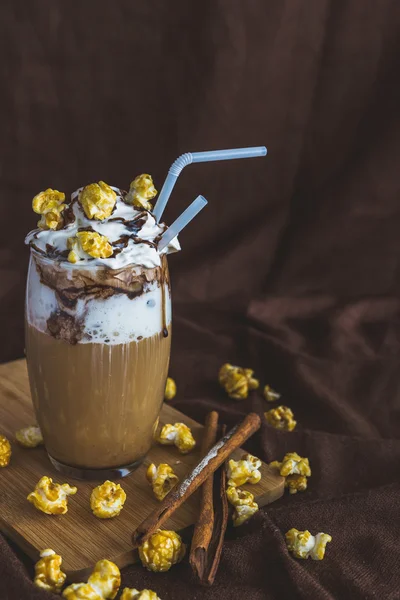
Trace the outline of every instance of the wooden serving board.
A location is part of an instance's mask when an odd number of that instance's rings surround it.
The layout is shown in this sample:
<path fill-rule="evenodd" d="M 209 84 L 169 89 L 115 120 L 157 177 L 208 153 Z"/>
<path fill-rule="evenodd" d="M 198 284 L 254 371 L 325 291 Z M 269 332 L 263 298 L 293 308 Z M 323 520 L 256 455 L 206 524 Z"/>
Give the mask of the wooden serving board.
<path fill-rule="evenodd" d="M 0 530 L 20 546 L 33 560 L 37 560 L 40 550 L 50 547 L 63 556 L 63 569 L 67 574 L 70 581 L 82 580 L 98 560 L 108 558 L 121 567 L 137 561 L 137 555 L 131 548 L 131 534 L 144 518 L 158 504 L 145 477 L 147 464 L 165 462 L 170 464 L 181 479 L 185 476 L 199 460 L 203 426 L 165 403 L 160 418 L 161 425 L 167 423 L 184 422 L 190 427 L 197 442 L 197 450 L 182 456 L 175 447 L 155 445 L 141 466 L 134 473 L 119 481 L 126 492 L 127 499 L 120 516 L 112 519 L 101 520 L 93 516 L 89 502 L 90 494 L 96 483 L 66 479 L 53 468 L 43 448 L 25 449 L 15 443 L 14 431 L 35 422 L 29 387 L 25 359 L 0 366 L 0 433 L 6 435 L 12 444 L 12 458 L 9 466 L 0 470 Z M 67 514 L 58 516 L 47 515 L 34 508 L 25 498 L 43 475 L 48 475 L 56 482 L 62 483 L 67 482 L 78 487 L 77 494 L 69 497 Z M 260 507 L 277 499 L 283 494 L 284 480 L 263 463 L 261 468 L 262 478 L 259 484 L 246 486 L 254 495 Z M 199 495 L 195 493 L 175 513 L 166 523 L 165 528 L 180 531 L 193 524 L 197 520 Z M 238 450 L 233 456 L 240 456 L 242 451 Z"/>

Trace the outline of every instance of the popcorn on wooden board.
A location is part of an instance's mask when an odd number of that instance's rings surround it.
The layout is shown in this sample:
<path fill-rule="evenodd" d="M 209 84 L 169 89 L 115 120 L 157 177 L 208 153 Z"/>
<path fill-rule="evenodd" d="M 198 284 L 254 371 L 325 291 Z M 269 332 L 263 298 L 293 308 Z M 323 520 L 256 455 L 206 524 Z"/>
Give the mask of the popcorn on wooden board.
<path fill-rule="evenodd" d="M 122 593 L 120 600 L 161 600 L 157 594 L 157 593 L 151 590 L 145 589 L 141 591 L 133 588 L 125 588 Z"/>
<path fill-rule="evenodd" d="M 93 489 L 91 494 L 90 501 L 91 508 L 95 516 L 102 519 L 112 518 L 119 515 L 124 505 L 126 498 L 126 494 L 120 484 L 115 484 L 114 482 L 107 480 L 102 484 Z"/>
<path fill-rule="evenodd" d="M 302 531 L 292 528 L 285 535 L 288 550 L 293 553 L 294 557 L 299 558 L 306 559 L 310 557 L 314 560 L 322 560 L 324 557 L 327 543 L 332 541 L 332 537 L 328 534 L 322 533 L 317 533 L 314 537 L 308 530 Z"/>
<path fill-rule="evenodd" d="M 168 377 L 166 382 L 166 386 L 165 390 L 164 399 L 168 401 L 172 400 L 176 395 L 177 389 L 175 381 L 172 378 Z"/>
<path fill-rule="evenodd" d="M 160 443 L 164 445 L 175 445 L 182 454 L 186 454 L 194 448 L 196 444 L 191 431 L 189 427 L 183 423 L 175 423 L 174 425 L 168 424 L 164 425 L 157 438 Z"/>
<path fill-rule="evenodd" d="M 45 476 L 43 476 L 36 485 L 35 490 L 27 496 L 27 500 L 33 504 L 37 509 L 47 514 L 65 514 L 68 510 L 67 504 L 68 496 L 76 494 L 78 488 L 72 487 L 66 483 L 61 485 L 53 482 L 52 478 Z"/>
<path fill-rule="evenodd" d="M 293 413 L 291 409 L 285 406 L 281 405 L 268 411 L 264 413 L 265 418 L 268 423 L 275 428 L 280 430 L 291 431 L 295 428 L 297 423 L 294 419 Z"/>
<path fill-rule="evenodd" d="M 0 467 L 7 467 L 10 461 L 12 452 L 11 447 L 11 445 L 9 441 L 5 436 L 1 435 L 0 436 Z"/>
<path fill-rule="evenodd" d="M 261 460 L 250 454 L 244 454 L 241 460 L 237 461 L 233 460 L 234 459 L 229 460 L 227 469 L 228 481 L 228 486 L 238 487 L 248 483 L 257 484 L 261 478 L 261 473 L 259 470 L 261 466 Z"/>
<path fill-rule="evenodd" d="M 125 197 L 125 203 L 131 204 L 140 209 L 144 209 L 150 211 L 152 210 L 152 205 L 149 201 L 157 195 L 157 190 L 155 189 L 151 175 L 147 174 L 142 174 L 138 176 L 131 182 L 129 191 Z"/>
<path fill-rule="evenodd" d="M 146 473 L 146 477 L 148 481 L 152 486 L 153 491 L 157 499 L 161 501 L 171 490 L 175 486 L 179 480 L 178 476 L 173 471 L 172 467 L 165 463 L 160 464 L 158 467 L 153 463 L 149 465 Z"/>
<path fill-rule="evenodd" d="M 172 565 L 179 563 L 184 557 L 186 549 L 179 534 L 173 531 L 159 529 L 153 534 L 139 548 L 139 557 L 144 567 L 153 572 L 161 572 L 168 571 Z"/>
<path fill-rule="evenodd" d="M 218 379 L 220 384 L 228 394 L 230 398 L 238 400 L 244 399 L 248 397 L 249 390 L 253 390 L 259 388 L 259 381 L 253 377 L 253 370 L 239 367 L 226 363 L 220 369 Z"/>
<path fill-rule="evenodd" d="M 46 549 L 40 552 L 40 560 L 35 565 L 35 571 L 34 584 L 38 587 L 57 594 L 59 593 L 66 579 L 66 574 L 62 572 L 61 568 L 62 560 L 61 556 L 57 554 L 51 549 Z"/>
<path fill-rule="evenodd" d="M 254 495 L 247 491 L 232 486 L 228 486 L 226 494 L 229 502 L 235 509 L 233 515 L 233 525 L 236 527 L 241 525 L 253 516 L 258 510 L 258 506 L 254 499 Z"/>
<path fill-rule="evenodd" d="M 102 181 L 85 186 L 79 195 L 78 199 L 88 219 L 103 220 L 110 217 L 113 211 L 117 198 L 116 192 L 108 185 Z"/>
<path fill-rule="evenodd" d="M 121 575 L 118 567 L 112 562 L 104 559 L 97 562 L 93 571 L 89 578 L 87 583 L 76 583 L 69 586 L 64 590 L 62 596 L 68 600 L 113 600 L 118 593 L 121 582 Z"/>
<path fill-rule="evenodd" d="M 16 432 L 15 436 L 17 440 L 20 445 L 26 448 L 34 448 L 44 443 L 42 435 L 40 428 L 36 425 L 32 425 L 21 429 Z"/>
<path fill-rule="evenodd" d="M 63 226 L 63 217 L 62 213 L 67 206 L 64 202 L 65 198 L 65 194 L 56 190 L 49 188 L 35 196 L 32 201 L 32 207 L 35 213 L 40 214 L 41 218 L 37 224 L 39 228 L 55 230 Z"/>
<path fill-rule="evenodd" d="M 113 249 L 107 237 L 103 236 L 96 232 L 88 231 L 77 232 L 75 237 L 68 238 L 67 242 L 68 248 L 70 251 L 68 255 L 68 262 L 75 263 L 81 259 L 87 257 L 88 255 L 94 258 L 109 258 L 113 253 Z"/>
<path fill-rule="evenodd" d="M 281 395 L 270 387 L 269 385 L 265 385 L 263 392 L 264 396 L 265 399 L 269 402 L 271 402 L 276 401 L 280 399 Z"/>

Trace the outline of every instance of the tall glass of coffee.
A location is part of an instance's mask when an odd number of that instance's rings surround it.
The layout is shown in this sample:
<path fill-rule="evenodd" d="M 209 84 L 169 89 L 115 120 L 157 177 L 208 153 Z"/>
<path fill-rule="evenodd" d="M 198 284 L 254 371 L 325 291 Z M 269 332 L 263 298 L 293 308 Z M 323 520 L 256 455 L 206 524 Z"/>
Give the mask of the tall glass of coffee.
<path fill-rule="evenodd" d="M 49 189 L 33 198 L 33 209 L 41 215 L 38 228 L 27 236 L 31 252 L 26 295 L 26 351 L 31 392 L 36 415 L 50 460 L 59 471 L 76 478 L 101 479 L 126 475 L 139 465 L 150 448 L 162 404 L 169 362 L 171 335 L 171 308 L 170 285 L 166 254 L 179 249 L 178 241 L 174 239 L 163 254 L 158 252 L 157 243 L 167 226 L 157 224 L 151 213 L 149 201 L 156 193 L 150 175 L 141 175 L 132 182 L 129 193 L 102 183 L 92 184 L 72 194 L 70 202 L 66 204 L 64 194 Z"/>

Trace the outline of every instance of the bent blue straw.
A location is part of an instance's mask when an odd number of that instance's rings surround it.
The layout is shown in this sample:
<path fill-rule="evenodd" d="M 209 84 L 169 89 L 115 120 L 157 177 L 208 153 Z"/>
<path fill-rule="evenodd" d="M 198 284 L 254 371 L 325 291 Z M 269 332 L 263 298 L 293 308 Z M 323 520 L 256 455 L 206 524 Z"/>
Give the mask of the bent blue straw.
<path fill-rule="evenodd" d="M 171 240 L 179 234 L 183 229 L 207 204 L 207 200 L 203 196 L 199 195 L 189 206 L 171 225 L 164 233 L 161 238 L 158 245 L 158 251 L 160 252 L 169 244 Z"/>
<path fill-rule="evenodd" d="M 186 153 L 177 158 L 170 168 L 166 179 L 154 208 L 153 213 L 157 223 L 159 222 L 163 213 L 172 191 L 177 179 L 184 167 L 192 163 L 226 160 L 260 157 L 267 155 L 267 149 L 265 146 L 256 147 L 232 149 L 202 152 Z"/>

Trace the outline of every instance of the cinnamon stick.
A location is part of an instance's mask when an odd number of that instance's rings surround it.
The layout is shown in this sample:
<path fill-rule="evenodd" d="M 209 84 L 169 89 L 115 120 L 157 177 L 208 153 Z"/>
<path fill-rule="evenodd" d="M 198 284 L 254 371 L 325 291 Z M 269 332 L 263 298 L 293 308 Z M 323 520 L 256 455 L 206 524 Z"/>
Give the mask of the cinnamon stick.
<path fill-rule="evenodd" d="M 250 413 L 243 421 L 243 422 L 232 429 L 220 440 L 213 446 L 206 456 L 202 458 L 186 479 L 173 489 L 164 499 L 144 520 L 134 532 L 132 537 L 133 547 L 136 548 L 149 538 L 175 511 L 211 474 L 215 472 L 218 467 L 222 465 L 227 458 L 234 450 L 242 445 L 253 433 L 259 429 L 261 422 L 260 417 L 254 413 Z"/>
<path fill-rule="evenodd" d="M 214 581 L 218 568 L 222 552 L 224 538 L 228 521 L 228 502 L 226 494 L 226 470 L 224 464 L 214 473 L 214 492 L 213 497 L 214 519 L 212 535 L 208 547 L 204 549 L 200 547 L 196 549 L 193 561 L 196 566 L 195 574 L 198 574 L 200 583 L 204 585 L 212 585 Z M 227 427 L 223 426 L 223 436 L 225 433 Z"/>
<path fill-rule="evenodd" d="M 189 558 L 189 561 L 195 574 L 202 583 L 205 576 L 205 571 L 208 560 L 207 552 L 213 535 L 215 515 L 214 510 L 213 492 L 214 486 L 214 476 L 210 475 L 205 481 L 201 488 L 201 497 L 199 517 L 194 530 Z M 205 456 L 216 442 L 217 437 L 218 415 L 217 411 L 212 411 L 206 417 L 202 447 L 202 455 Z"/>

